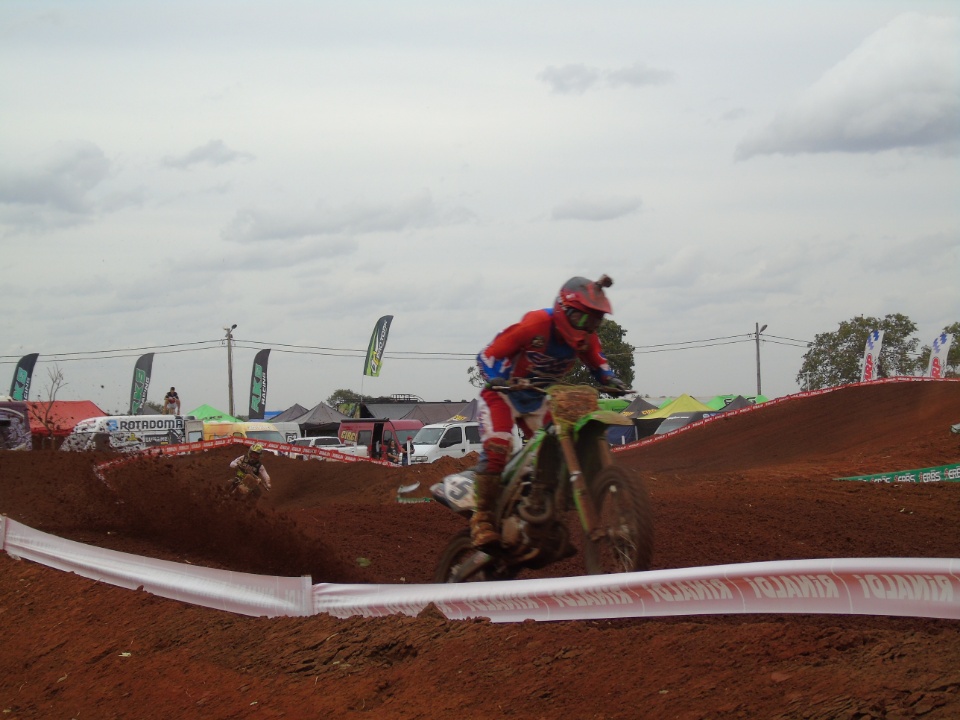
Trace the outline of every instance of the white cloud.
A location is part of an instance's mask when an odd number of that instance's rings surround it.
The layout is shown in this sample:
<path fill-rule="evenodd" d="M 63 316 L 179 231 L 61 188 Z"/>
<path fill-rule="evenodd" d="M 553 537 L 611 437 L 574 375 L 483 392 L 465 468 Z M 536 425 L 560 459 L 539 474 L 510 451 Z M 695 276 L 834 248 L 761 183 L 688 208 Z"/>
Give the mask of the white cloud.
<path fill-rule="evenodd" d="M 0 169 L 0 204 L 49 208 L 70 215 L 86 215 L 94 212 L 95 204 L 90 194 L 110 173 L 110 162 L 99 147 L 87 141 L 61 144 L 48 160 L 29 170 Z"/>
<path fill-rule="evenodd" d="M 473 213 L 463 207 L 439 208 L 429 193 L 424 192 L 397 204 L 354 203 L 329 210 L 321 206 L 311 213 L 297 215 L 276 213 L 250 209 L 238 211 L 234 218 L 222 232 L 223 239 L 234 242 L 250 242 L 297 239 L 320 235 L 358 235 L 382 232 L 402 232 L 410 229 L 460 224 L 473 219 Z"/>
<path fill-rule="evenodd" d="M 207 144 L 198 147 L 180 156 L 166 156 L 162 162 L 164 166 L 179 169 L 187 169 L 195 165 L 204 164 L 215 166 L 220 166 L 239 161 L 251 160 L 255 157 L 251 154 L 232 150 L 221 140 L 210 140 Z"/>
<path fill-rule="evenodd" d="M 551 214 L 553 220 L 572 220 L 603 221 L 616 219 L 633 213 L 639 210 L 642 203 L 639 197 L 611 197 L 607 198 L 577 198 L 564 200 L 554 207 Z"/>
<path fill-rule="evenodd" d="M 857 49 L 828 72 L 775 117 L 769 125 L 743 139 L 736 151 L 736 158 L 742 160 L 758 155 L 839 152 L 877 152 L 900 148 L 934 148 L 949 154 L 957 153 L 960 124 L 960 67 L 957 62 L 959 22 L 957 18 L 923 16 L 910 13 L 900 16 L 871 36 Z"/>
<path fill-rule="evenodd" d="M 562 66 L 549 66 L 538 75 L 538 79 L 549 85 L 555 94 L 582 94 L 595 87 L 600 86 L 618 87 L 622 86 L 639 87 L 662 84 L 672 81 L 675 75 L 671 72 L 650 67 L 638 61 L 633 65 L 613 70 L 607 70 L 588 66 L 584 64 L 570 64 Z"/>

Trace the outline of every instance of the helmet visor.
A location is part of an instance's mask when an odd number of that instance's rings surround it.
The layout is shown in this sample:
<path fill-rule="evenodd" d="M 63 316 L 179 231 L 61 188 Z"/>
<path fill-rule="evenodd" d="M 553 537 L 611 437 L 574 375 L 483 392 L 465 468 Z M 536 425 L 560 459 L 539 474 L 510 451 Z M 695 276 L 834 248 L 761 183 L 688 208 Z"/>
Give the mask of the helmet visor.
<path fill-rule="evenodd" d="M 577 329 L 590 333 L 596 332 L 603 320 L 603 313 L 595 314 L 586 312 L 569 306 L 565 311 L 566 316 L 571 326 Z"/>

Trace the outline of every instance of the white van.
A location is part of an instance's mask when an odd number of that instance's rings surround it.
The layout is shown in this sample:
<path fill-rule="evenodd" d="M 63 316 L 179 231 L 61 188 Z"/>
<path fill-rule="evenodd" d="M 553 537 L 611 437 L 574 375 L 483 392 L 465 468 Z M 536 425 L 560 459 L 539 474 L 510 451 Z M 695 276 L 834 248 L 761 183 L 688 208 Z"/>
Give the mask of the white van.
<path fill-rule="evenodd" d="M 412 439 L 411 464 L 431 463 L 443 457 L 462 457 L 472 452 L 479 453 L 482 449 L 479 426 L 478 422 L 447 422 L 423 426 Z"/>
<path fill-rule="evenodd" d="M 153 446 L 183 443 L 185 439 L 185 426 L 183 416 L 161 415 L 137 415 L 135 416 L 104 416 L 89 418 L 78 422 L 73 431 L 64 441 L 60 449 L 66 451 L 107 450 L 122 452 L 134 452 Z"/>
<path fill-rule="evenodd" d="M 337 436 L 311 436 L 297 439 L 289 443 L 295 447 L 305 447 L 336 451 L 341 453 L 363 457 L 367 457 L 367 448 L 363 446 L 344 444 Z M 292 451 L 288 454 L 292 457 L 297 457 L 301 459 L 317 459 L 321 460 L 326 459 L 319 455 L 306 455 Z"/>

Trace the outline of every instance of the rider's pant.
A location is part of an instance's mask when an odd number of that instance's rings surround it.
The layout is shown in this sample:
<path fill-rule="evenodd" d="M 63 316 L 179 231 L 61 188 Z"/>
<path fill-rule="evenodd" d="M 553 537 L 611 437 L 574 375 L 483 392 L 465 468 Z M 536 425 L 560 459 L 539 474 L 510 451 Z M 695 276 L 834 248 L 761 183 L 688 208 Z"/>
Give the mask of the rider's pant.
<path fill-rule="evenodd" d="M 499 474 L 504 469 L 513 440 L 513 429 L 515 424 L 519 427 L 524 438 L 528 438 L 547 421 L 547 404 L 545 403 L 535 412 L 522 414 L 509 402 L 509 398 L 502 393 L 487 389 L 483 389 L 480 394 L 478 405 L 478 417 L 483 448 L 477 470 L 484 473 Z"/>

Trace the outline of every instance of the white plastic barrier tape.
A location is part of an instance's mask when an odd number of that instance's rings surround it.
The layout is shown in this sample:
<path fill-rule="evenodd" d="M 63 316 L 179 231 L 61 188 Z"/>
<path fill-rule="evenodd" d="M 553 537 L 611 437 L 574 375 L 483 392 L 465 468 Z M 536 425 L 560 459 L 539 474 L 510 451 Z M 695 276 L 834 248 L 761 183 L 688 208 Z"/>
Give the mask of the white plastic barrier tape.
<path fill-rule="evenodd" d="M 416 615 L 432 602 L 449 619 L 487 617 L 495 622 L 544 621 L 752 613 L 856 614 L 960 619 L 960 559 L 898 558 L 825 559 L 752 563 L 599 576 L 440 585 L 312 585 L 310 577 L 291 578 L 251 575 L 144 558 L 61 539 L 0 516 L 0 541 L 8 554 L 120 587 L 144 590 L 163 597 L 251 616 L 303 616 L 325 612 L 341 618 L 357 615 L 372 617 L 399 614 Z"/>
<path fill-rule="evenodd" d="M 487 617 L 496 622 L 538 621 L 715 614 L 771 613 L 858 614 L 960 619 L 960 559 L 890 558 L 864 559 L 800 560 L 664 570 L 615 575 L 444 585 L 377 586 L 353 585 L 314 585 L 314 610 L 339 617 L 402 614 L 415 615 L 432 602 L 449 619 Z"/>
<path fill-rule="evenodd" d="M 194 453 L 231 445 L 251 446 L 257 443 L 261 444 L 268 450 L 273 450 L 286 456 L 311 456 L 339 462 L 364 462 L 392 467 L 395 465 L 388 461 L 347 454 L 333 450 L 323 448 L 303 447 L 282 443 L 237 437 L 228 437 L 211 440 L 177 444 L 153 446 L 127 454 L 120 458 L 97 464 L 94 469 L 95 475 L 103 482 L 108 484 L 104 471 L 136 460 L 143 456 L 169 455 L 174 456 Z"/>
<path fill-rule="evenodd" d="M 7 518 L 2 518 L 0 532 L 4 550 L 13 557 L 25 559 L 105 583 L 130 589 L 143 589 L 152 594 L 193 604 L 251 616 L 303 616 L 313 614 L 310 577 L 291 578 L 264 576 L 206 568 L 136 556 L 82 544 L 37 531 Z"/>

